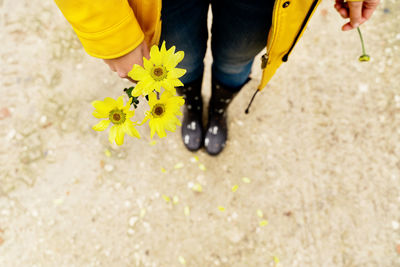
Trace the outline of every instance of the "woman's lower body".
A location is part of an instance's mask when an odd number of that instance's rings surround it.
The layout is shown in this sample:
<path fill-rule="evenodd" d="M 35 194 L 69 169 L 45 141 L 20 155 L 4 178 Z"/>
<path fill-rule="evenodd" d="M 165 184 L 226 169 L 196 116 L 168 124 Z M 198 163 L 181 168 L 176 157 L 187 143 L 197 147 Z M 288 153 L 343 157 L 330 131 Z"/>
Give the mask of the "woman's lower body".
<path fill-rule="evenodd" d="M 186 52 L 183 61 L 177 66 L 188 71 L 181 79 L 185 86 L 178 89 L 178 93 L 184 96 L 186 101 L 182 130 L 182 139 L 186 147 L 192 151 L 198 150 L 204 144 L 208 153 L 215 156 L 220 153 L 224 147 L 227 135 L 226 109 L 233 98 L 248 80 L 254 58 L 266 46 L 269 29 L 271 24 L 274 0 L 163 0 L 162 13 L 162 31 L 160 41 L 166 41 L 167 48 L 174 45 L 179 50 Z M 209 107 L 209 117 L 206 133 L 203 132 L 201 87 L 204 67 L 204 57 L 206 52 L 208 39 L 207 16 L 210 2 L 213 16 L 211 35 L 211 49 L 213 58 L 212 69 L 212 95 Z"/>

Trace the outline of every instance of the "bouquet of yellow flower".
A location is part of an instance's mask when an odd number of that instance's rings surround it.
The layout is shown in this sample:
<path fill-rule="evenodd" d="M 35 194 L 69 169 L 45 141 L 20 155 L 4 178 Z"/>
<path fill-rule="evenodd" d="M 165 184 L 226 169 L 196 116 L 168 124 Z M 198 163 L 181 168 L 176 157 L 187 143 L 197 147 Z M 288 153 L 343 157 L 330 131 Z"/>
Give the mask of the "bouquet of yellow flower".
<path fill-rule="evenodd" d="M 118 145 L 122 145 L 124 140 L 125 133 L 133 137 L 140 138 L 140 135 L 134 126 L 140 126 L 149 121 L 149 125 L 151 132 L 151 139 L 156 132 L 161 139 L 166 136 L 166 130 L 173 132 L 176 130 L 176 126 L 181 124 L 177 116 L 182 114 L 179 109 L 184 103 L 183 97 L 177 96 L 175 87 L 183 85 L 179 78 L 186 73 L 185 69 L 176 68 L 177 64 L 184 58 L 184 51 L 179 51 L 175 53 L 175 45 L 167 51 L 164 41 L 160 49 L 155 45 L 151 47 L 150 54 L 150 59 L 143 58 L 143 67 L 135 64 L 130 72 L 128 73 L 129 77 L 138 82 L 136 86 L 124 89 L 129 97 L 128 103 L 124 106 L 122 95 L 117 100 L 108 97 L 101 101 L 95 101 L 91 103 L 95 109 L 92 116 L 103 119 L 92 128 L 97 131 L 103 131 L 112 123 L 109 134 L 109 139 L 110 143 L 114 142 Z M 148 100 L 149 110 L 145 113 L 145 117 L 141 123 L 130 121 L 135 114 L 135 110 L 131 110 L 131 105 L 136 109 L 139 102 L 139 97 L 144 97 Z"/>

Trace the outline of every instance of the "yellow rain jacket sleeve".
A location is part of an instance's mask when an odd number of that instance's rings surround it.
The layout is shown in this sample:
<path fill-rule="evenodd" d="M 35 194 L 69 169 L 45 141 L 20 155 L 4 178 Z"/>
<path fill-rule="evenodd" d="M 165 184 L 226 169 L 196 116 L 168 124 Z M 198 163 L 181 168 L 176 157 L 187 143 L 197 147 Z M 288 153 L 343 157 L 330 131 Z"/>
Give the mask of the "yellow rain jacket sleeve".
<path fill-rule="evenodd" d="M 99 1 L 85 0 L 54 0 L 66 18 L 72 26 L 86 51 L 89 55 L 100 58 L 107 59 L 116 58 L 128 53 L 134 49 L 144 40 L 145 36 L 133 11 L 127 0 L 103 0 Z"/>

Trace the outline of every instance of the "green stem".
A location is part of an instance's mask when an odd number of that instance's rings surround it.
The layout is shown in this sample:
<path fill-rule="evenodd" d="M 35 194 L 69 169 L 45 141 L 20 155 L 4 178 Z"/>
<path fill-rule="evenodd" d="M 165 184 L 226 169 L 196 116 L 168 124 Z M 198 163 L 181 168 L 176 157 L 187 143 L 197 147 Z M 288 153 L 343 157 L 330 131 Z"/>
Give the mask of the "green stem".
<path fill-rule="evenodd" d="M 361 42 L 363 54 L 365 55 L 366 53 L 365 49 L 364 42 L 361 31 L 359 27 L 357 27 L 357 30 L 359 34 Z"/>

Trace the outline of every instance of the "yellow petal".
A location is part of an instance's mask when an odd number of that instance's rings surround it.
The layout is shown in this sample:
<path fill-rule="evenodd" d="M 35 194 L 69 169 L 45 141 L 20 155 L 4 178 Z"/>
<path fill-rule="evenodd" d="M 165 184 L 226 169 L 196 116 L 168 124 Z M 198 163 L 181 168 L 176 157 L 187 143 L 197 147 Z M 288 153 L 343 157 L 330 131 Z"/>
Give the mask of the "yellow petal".
<path fill-rule="evenodd" d="M 133 97 L 137 97 L 143 94 L 146 88 L 146 84 L 145 80 L 141 80 L 143 81 L 138 82 L 136 86 L 134 88 L 131 93 Z"/>
<path fill-rule="evenodd" d="M 197 183 L 193 185 L 192 189 L 193 191 L 201 193 L 203 190 L 202 185 L 198 183 Z"/>
<path fill-rule="evenodd" d="M 132 118 L 135 114 L 135 110 L 129 110 L 127 111 L 126 112 L 126 117 L 127 119 Z"/>
<path fill-rule="evenodd" d="M 163 41 L 161 46 L 160 53 L 162 56 L 166 54 L 167 50 L 166 51 L 166 46 L 165 41 Z"/>
<path fill-rule="evenodd" d="M 110 120 L 103 120 L 101 121 L 92 127 L 94 129 L 92 130 L 98 131 L 102 131 L 106 129 L 109 125 L 110 124 Z"/>
<path fill-rule="evenodd" d="M 95 111 L 91 114 L 96 118 L 100 118 L 98 119 L 104 118 L 108 118 L 109 116 L 109 114 L 107 113 L 100 113 L 97 111 Z"/>
<path fill-rule="evenodd" d="M 146 71 L 150 71 L 153 67 L 154 66 L 152 62 L 151 61 L 146 59 L 147 58 L 143 58 L 143 65 Z"/>
<path fill-rule="evenodd" d="M 157 99 L 157 95 L 155 93 L 151 93 L 148 95 L 149 101 L 148 103 L 150 107 L 152 107 L 156 104 L 158 100 Z"/>
<path fill-rule="evenodd" d="M 132 69 L 128 74 L 129 77 L 136 81 L 140 81 L 144 79 L 147 76 L 149 76 L 149 74 L 142 66 L 135 64 Z"/>
<path fill-rule="evenodd" d="M 117 99 L 117 107 L 119 108 L 123 108 L 124 104 L 123 106 L 123 96 L 119 96 Z"/>
<path fill-rule="evenodd" d="M 154 44 L 151 48 L 150 52 L 150 56 L 151 60 L 153 63 L 153 64 L 157 65 L 161 65 L 162 63 L 160 52 L 158 49 L 159 48 L 155 45 Z"/>
<path fill-rule="evenodd" d="M 153 86 L 155 91 L 156 90 L 157 92 L 161 92 L 161 82 L 158 81 L 153 83 L 155 84 Z"/>
<path fill-rule="evenodd" d="M 116 139 L 115 140 L 117 145 L 119 145 L 119 146 L 123 144 L 124 140 L 124 135 L 125 133 L 122 125 L 118 125 L 117 127 L 116 134 L 117 132 L 116 137 Z"/>
<path fill-rule="evenodd" d="M 135 127 L 134 126 L 132 122 L 125 122 L 124 125 L 124 131 L 129 135 L 133 137 L 141 138 L 139 133 Z"/>
<path fill-rule="evenodd" d="M 175 93 L 173 92 L 176 91 L 173 85 L 169 80 L 163 80 L 161 83 L 161 85 L 163 88 L 171 93 Z"/>
<path fill-rule="evenodd" d="M 165 65 L 168 70 L 170 70 L 176 67 L 176 66 L 184 57 L 184 52 L 182 51 L 178 51 L 177 53 L 169 56 L 164 65 Z"/>
<path fill-rule="evenodd" d="M 236 192 L 237 191 L 239 186 L 238 185 L 234 185 L 232 188 L 232 192 Z"/>
<path fill-rule="evenodd" d="M 162 126 L 160 124 L 156 124 L 156 131 L 159 137 L 162 138 L 166 137 L 166 133 Z"/>
<path fill-rule="evenodd" d="M 111 144 L 114 143 L 115 137 L 116 139 L 117 131 L 117 126 L 115 125 L 113 125 L 110 130 L 109 135 L 109 141 Z"/>
<path fill-rule="evenodd" d="M 108 97 L 103 100 L 105 101 L 94 101 L 92 102 L 92 106 L 95 108 L 98 113 L 104 116 L 105 114 L 109 114 L 109 113 L 116 105 L 116 101 L 113 99 Z"/>
<path fill-rule="evenodd" d="M 175 68 L 171 69 L 168 73 L 168 78 L 174 79 L 175 78 L 179 78 L 183 76 L 186 72 L 186 70 L 184 69 L 178 68 Z"/>

